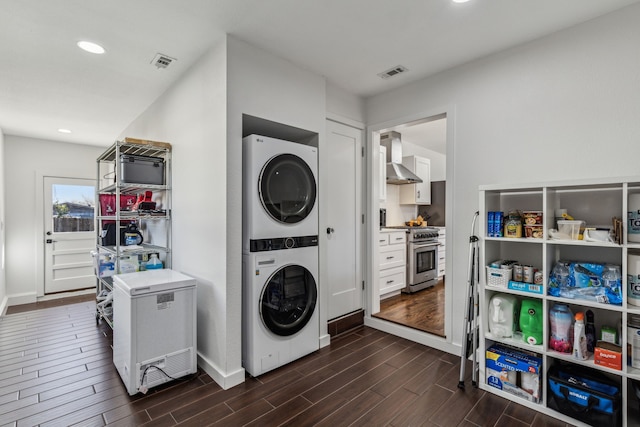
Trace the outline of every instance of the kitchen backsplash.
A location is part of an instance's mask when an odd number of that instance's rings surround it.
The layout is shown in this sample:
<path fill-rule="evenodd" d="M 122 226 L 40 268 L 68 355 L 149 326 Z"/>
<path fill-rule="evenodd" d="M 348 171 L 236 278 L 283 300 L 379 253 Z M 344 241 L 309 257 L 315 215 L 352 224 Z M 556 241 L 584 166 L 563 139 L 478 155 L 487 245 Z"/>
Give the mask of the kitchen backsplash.
<path fill-rule="evenodd" d="M 387 212 L 387 226 L 393 226 L 404 225 L 404 223 L 412 219 L 415 219 L 417 215 L 417 205 L 400 205 L 399 202 L 400 185 L 394 185 L 386 184 L 387 194 L 386 202 L 380 202 L 380 208 L 386 208 Z"/>
<path fill-rule="evenodd" d="M 445 196 L 446 188 L 445 181 L 436 181 L 431 183 L 432 199 L 432 204 L 428 206 L 408 205 L 400 205 L 399 200 L 400 186 L 387 184 L 387 196 L 386 201 L 380 203 L 380 208 L 386 208 L 387 225 L 392 226 L 402 225 L 406 222 L 416 218 L 418 215 L 422 215 L 426 220 L 428 217 L 428 225 L 439 226 L 445 226 Z"/>

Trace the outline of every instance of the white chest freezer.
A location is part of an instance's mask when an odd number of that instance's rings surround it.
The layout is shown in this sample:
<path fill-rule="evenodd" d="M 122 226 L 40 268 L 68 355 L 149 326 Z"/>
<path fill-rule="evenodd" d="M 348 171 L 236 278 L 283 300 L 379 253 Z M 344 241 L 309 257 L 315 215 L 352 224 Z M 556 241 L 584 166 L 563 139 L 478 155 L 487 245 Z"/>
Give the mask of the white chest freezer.
<path fill-rule="evenodd" d="M 113 339 L 113 361 L 130 395 L 195 372 L 197 368 L 196 339 L 196 280 L 171 269 L 161 269 L 117 275 L 114 276 L 113 303 L 114 312 Z"/>

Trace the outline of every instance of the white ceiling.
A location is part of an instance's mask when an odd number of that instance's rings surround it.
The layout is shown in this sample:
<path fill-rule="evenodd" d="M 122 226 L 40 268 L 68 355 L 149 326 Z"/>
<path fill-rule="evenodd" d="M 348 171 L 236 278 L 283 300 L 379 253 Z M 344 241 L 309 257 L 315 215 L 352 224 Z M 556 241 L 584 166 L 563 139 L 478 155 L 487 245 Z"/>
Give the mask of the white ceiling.
<path fill-rule="evenodd" d="M 332 83 L 362 97 L 380 93 L 478 58 L 540 37 L 634 3 L 640 0 L 472 0 L 464 5 L 445 0 L 67 0 L 0 0 L 0 128 L 7 134 L 71 142 L 104 145 L 109 143 L 226 32 L 324 76 Z M 82 39 L 98 42 L 106 48 L 106 54 L 98 56 L 79 51 L 75 43 Z M 178 59 L 169 69 L 159 70 L 150 64 L 158 52 Z M 380 79 L 377 74 L 397 65 L 408 67 L 409 72 L 387 80 Z M 67 135 L 57 133 L 58 128 L 70 128 L 74 133 Z"/>

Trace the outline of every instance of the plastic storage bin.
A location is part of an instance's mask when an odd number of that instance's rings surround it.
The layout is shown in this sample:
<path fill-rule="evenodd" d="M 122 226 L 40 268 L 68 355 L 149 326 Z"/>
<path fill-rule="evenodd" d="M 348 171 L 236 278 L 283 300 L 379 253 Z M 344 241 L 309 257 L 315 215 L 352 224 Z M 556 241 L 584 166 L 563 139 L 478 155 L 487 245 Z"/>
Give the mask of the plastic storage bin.
<path fill-rule="evenodd" d="M 580 230 L 585 228 L 585 221 L 575 220 L 558 220 L 558 232 L 562 235 L 567 235 L 572 240 L 580 240 Z"/>
<path fill-rule="evenodd" d="M 155 185 L 165 185 L 164 170 L 165 164 L 164 159 L 156 157 L 129 155 L 120 155 L 121 171 L 121 182 L 128 183 Z"/>

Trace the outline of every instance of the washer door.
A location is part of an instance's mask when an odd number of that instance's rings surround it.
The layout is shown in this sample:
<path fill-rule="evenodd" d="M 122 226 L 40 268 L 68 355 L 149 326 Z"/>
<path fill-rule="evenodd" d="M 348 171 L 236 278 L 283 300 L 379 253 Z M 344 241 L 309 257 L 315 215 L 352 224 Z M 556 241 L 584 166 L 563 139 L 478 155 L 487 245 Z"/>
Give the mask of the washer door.
<path fill-rule="evenodd" d="M 297 265 L 290 265 L 281 268 L 272 275 L 264 286 L 260 299 L 260 313 L 264 324 L 270 331 L 279 336 L 290 336 L 304 328 L 311 318 L 315 309 L 317 297 L 316 283 L 311 273 L 304 267 Z"/>
<path fill-rule="evenodd" d="M 282 154 L 271 158 L 264 166 L 259 177 L 259 194 L 262 205 L 271 217 L 281 223 L 297 223 L 305 219 L 311 212 L 316 200 L 316 182 L 311 169 L 300 157 L 290 154 Z"/>

